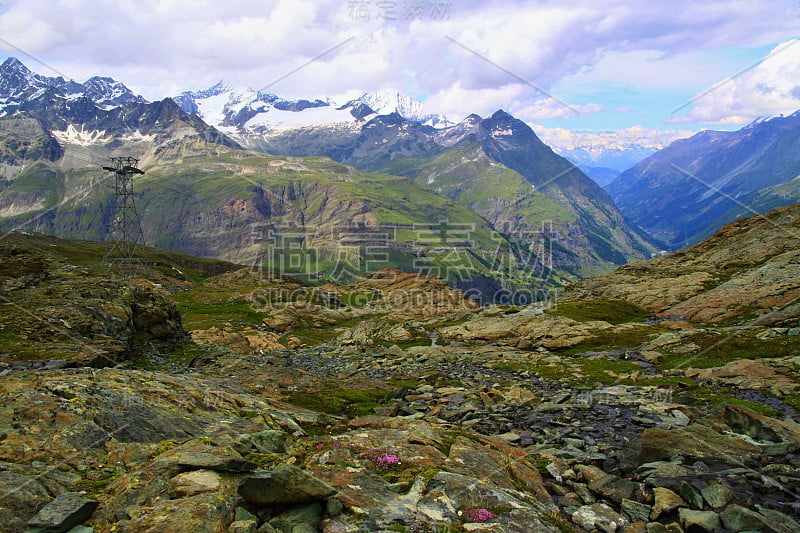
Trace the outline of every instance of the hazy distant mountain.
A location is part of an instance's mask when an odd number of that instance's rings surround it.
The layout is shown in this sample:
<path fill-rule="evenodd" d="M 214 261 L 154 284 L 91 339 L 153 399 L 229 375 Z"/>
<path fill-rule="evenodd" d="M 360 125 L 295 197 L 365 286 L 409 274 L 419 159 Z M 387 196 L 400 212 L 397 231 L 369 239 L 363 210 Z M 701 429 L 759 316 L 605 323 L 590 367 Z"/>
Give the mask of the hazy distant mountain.
<path fill-rule="evenodd" d="M 601 187 L 605 188 L 617 178 L 621 173 L 621 171 L 605 167 L 598 167 L 582 165 L 579 165 L 579 169 L 592 179 Z"/>
<path fill-rule="evenodd" d="M 790 116 L 757 121 L 736 132 L 703 131 L 690 138 L 676 141 L 622 174 L 606 188 L 624 215 L 674 250 L 697 242 L 737 216 L 750 215 L 800 200 L 796 190 L 791 188 L 783 190 L 769 201 L 761 203 L 754 201 L 760 191 L 788 182 L 800 174 L 800 111 Z"/>

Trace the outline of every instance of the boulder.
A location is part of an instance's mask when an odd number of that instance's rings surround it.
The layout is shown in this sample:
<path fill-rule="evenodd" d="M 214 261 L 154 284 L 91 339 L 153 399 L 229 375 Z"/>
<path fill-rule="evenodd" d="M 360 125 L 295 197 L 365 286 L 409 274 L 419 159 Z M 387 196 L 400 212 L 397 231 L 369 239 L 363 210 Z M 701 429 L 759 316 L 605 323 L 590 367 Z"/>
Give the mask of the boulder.
<path fill-rule="evenodd" d="M 270 472 L 260 473 L 246 477 L 239 485 L 238 492 L 246 501 L 256 505 L 267 505 L 308 503 L 320 500 L 324 500 L 336 494 L 337 490 L 331 485 L 314 477 L 303 470 L 291 464 L 286 464 Z"/>
<path fill-rule="evenodd" d="M 682 508 L 679 512 L 680 523 L 686 533 L 697 533 L 714 532 L 720 524 L 719 516 L 714 511 L 701 511 Z"/>
<path fill-rule="evenodd" d="M 255 470 L 258 465 L 244 459 L 236 452 L 228 448 L 209 447 L 205 450 L 188 452 L 179 455 L 175 461 L 182 468 L 195 470 L 202 469 L 232 472 L 249 472 Z"/>
<path fill-rule="evenodd" d="M 597 503 L 590 506 L 582 506 L 571 515 L 571 520 L 588 531 L 596 529 L 605 533 L 614 533 L 621 527 L 627 523 L 626 519 L 607 505 L 602 503 Z"/>
<path fill-rule="evenodd" d="M 99 505 L 98 501 L 87 499 L 79 492 L 66 492 L 47 504 L 28 521 L 28 526 L 37 533 L 64 533 L 88 520 Z"/>
<path fill-rule="evenodd" d="M 712 481 L 701 489 L 701 495 L 708 505 L 713 509 L 718 509 L 723 508 L 731 502 L 734 498 L 734 493 L 728 486 L 716 481 Z"/>
<path fill-rule="evenodd" d="M 724 527 L 729 530 L 734 531 L 756 531 L 762 533 L 790 533 L 780 526 L 781 525 L 750 509 L 735 504 L 727 507 L 719 516 Z"/>
<path fill-rule="evenodd" d="M 221 477 L 218 473 L 211 470 L 194 470 L 194 471 L 182 473 L 177 475 L 171 479 L 167 486 L 172 498 L 178 498 L 187 496 L 191 496 L 205 492 L 215 492 L 220 488 L 221 482 Z"/>
<path fill-rule="evenodd" d="M 661 487 L 656 487 L 653 489 L 654 495 L 654 503 L 650 517 L 651 520 L 656 520 L 661 516 L 679 507 L 685 507 L 686 505 L 685 501 L 673 491 L 669 489 Z"/>
<path fill-rule="evenodd" d="M 702 461 L 713 469 L 722 469 L 741 466 L 754 462 L 761 454 L 761 450 L 758 446 L 738 437 L 729 435 L 723 435 L 706 426 L 695 424 L 679 429 L 667 430 L 655 428 L 648 428 L 642 433 L 640 458 L 642 463 L 662 460 L 666 460 L 677 455 L 683 456 L 689 462 Z"/>

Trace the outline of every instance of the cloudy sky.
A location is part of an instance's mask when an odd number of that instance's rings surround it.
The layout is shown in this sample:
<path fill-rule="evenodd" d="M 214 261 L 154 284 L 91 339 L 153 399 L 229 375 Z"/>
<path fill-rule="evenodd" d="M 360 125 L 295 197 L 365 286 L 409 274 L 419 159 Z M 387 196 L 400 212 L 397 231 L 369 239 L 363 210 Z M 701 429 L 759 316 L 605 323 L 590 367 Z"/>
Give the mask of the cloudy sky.
<path fill-rule="evenodd" d="M 760 116 L 792 113 L 800 104 L 800 0 L 743 0 L 721 1 L 673 0 L 502 0 L 273 0 L 3 0 L 0 6 L 0 54 L 17 57 L 40 74 L 53 75 L 55 71 L 81 81 L 92 75 L 110 75 L 151 100 L 208 87 L 220 80 L 289 97 L 348 97 L 389 86 L 426 101 L 426 109 L 457 119 L 473 112 L 486 116 L 500 107 L 527 121 L 546 127 L 590 132 L 667 130 L 736 129 Z"/>

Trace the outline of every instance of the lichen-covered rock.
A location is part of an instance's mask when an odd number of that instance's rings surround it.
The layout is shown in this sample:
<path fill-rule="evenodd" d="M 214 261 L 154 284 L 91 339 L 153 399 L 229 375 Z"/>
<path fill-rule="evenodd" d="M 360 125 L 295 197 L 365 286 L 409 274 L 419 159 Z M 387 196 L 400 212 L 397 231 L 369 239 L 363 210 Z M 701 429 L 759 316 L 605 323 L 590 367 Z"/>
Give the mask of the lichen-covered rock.
<path fill-rule="evenodd" d="M 238 488 L 238 492 L 247 502 L 257 505 L 298 504 L 324 500 L 336 494 L 336 488 L 329 484 L 314 477 L 303 470 L 291 464 L 287 464 L 269 472 L 253 474 L 243 479 Z"/>
<path fill-rule="evenodd" d="M 691 461 L 701 461 L 715 468 L 724 468 L 748 464 L 759 458 L 762 452 L 759 447 L 741 438 L 721 434 L 704 425 L 694 424 L 681 429 L 667 430 L 655 428 L 646 429 L 642 434 L 641 445 L 641 454 L 642 462 L 646 462 L 669 459 L 674 456 L 682 456 Z"/>
<path fill-rule="evenodd" d="M 27 522 L 28 526 L 37 533 L 64 533 L 88 520 L 99 504 L 98 501 L 85 498 L 82 494 L 74 492 L 66 492 L 48 503 Z"/>

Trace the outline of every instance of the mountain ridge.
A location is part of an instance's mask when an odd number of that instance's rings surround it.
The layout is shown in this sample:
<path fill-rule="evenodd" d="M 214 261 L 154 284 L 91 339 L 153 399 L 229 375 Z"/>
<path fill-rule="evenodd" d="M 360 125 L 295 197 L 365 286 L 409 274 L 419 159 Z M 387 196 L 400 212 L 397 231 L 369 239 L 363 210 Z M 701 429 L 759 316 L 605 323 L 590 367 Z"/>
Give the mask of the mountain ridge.
<path fill-rule="evenodd" d="M 730 219 L 726 217 L 729 211 L 748 206 L 742 203 L 749 194 L 790 181 L 800 174 L 800 160 L 795 155 L 800 149 L 800 111 L 789 116 L 757 121 L 737 131 L 727 132 L 707 130 L 698 133 L 690 138 L 678 140 L 624 172 L 606 187 L 623 214 L 654 237 L 665 242 L 671 250 L 696 243 L 701 237 L 708 236 Z M 800 199 L 793 196 L 785 199 L 784 205 Z"/>

